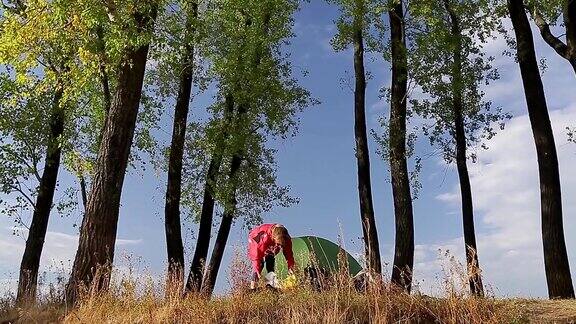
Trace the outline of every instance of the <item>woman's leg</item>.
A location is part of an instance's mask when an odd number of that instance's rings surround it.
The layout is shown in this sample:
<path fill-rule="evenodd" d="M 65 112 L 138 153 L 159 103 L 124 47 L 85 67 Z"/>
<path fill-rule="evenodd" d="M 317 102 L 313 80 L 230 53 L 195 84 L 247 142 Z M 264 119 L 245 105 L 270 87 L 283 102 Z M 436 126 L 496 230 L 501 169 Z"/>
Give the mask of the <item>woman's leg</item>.
<path fill-rule="evenodd" d="M 266 269 L 268 273 L 276 271 L 275 270 L 275 255 L 273 254 L 267 254 L 265 257 L 265 259 Z"/>

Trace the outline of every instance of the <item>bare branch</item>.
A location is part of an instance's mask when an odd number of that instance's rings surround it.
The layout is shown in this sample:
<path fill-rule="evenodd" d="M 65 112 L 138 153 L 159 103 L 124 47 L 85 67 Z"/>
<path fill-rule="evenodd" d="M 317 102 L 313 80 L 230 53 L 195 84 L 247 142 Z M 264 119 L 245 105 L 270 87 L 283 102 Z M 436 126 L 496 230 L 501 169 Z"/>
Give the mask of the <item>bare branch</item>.
<path fill-rule="evenodd" d="M 14 157 L 32 171 L 32 172 L 39 182 L 41 177 L 40 177 L 38 172 L 37 163 L 36 159 L 34 158 L 35 154 L 31 151 L 32 164 L 31 164 L 24 158 L 23 158 L 10 149 L 5 149 L 4 151 Z M 24 140 L 25 145 L 27 146 L 27 145 Z"/>
<path fill-rule="evenodd" d="M 10 185 L 10 188 L 22 195 L 34 209 L 35 207 L 35 203 L 31 198 L 22 188 L 20 183 L 18 181 L 17 185 L 13 184 Z"/>

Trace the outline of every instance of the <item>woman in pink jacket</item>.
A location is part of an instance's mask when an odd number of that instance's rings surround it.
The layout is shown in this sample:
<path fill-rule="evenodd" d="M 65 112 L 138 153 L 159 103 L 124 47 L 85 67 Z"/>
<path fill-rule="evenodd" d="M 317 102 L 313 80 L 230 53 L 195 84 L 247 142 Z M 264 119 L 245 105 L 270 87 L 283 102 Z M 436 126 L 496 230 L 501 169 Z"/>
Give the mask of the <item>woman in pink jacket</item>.
<path fill-rule="evenodd" d="M 294 261 L 291 238 L 287 230 L 283 225 L 277 224 L 263 224 L 251 230 L 249 234 L 249 243 L 248 250 L 253 269 L 253 273 L 250 287 L 255 290 L 257 282 L 260 278 L 260 274 L 265 264 L 268 273 L 274 272 L 274 267 L 275 255 L 282 250 L 287 262 L 290 274 L 294 266 Z"/>

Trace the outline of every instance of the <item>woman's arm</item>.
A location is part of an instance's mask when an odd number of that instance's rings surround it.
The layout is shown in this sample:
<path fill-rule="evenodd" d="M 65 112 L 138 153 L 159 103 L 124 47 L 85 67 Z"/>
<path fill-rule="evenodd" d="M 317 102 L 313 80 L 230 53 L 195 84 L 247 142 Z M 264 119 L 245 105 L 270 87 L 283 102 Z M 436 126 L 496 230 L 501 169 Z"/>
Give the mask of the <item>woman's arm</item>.
<path fill-rule="evenodd" d="M 283 253 L 287 261 L 289 271 L 290 270 L 292 270 L 294 266 L 295 263 L 293 255 L 292 244 L 291 240 L 288 240 L 288 241 L 284 247 L 283 248 L 282 247 Z"/>

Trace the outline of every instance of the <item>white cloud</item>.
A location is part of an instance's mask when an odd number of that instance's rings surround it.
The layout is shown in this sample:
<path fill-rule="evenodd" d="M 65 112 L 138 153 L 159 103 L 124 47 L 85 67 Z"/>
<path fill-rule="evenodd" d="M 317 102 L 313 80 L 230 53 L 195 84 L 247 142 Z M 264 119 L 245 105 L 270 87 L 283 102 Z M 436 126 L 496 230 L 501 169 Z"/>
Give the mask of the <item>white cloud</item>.
<path fill-rule="evenodd" d="M 459 191 L 455 192 L 447 192 L 440 194 L 435 197 L 439 201 L 452 203 L 457 202 L 460 200 L 460 195 Z"/>
<path fill-rule="evenodd" d="M 131 245 L 137 245 L 142 243 L 144 241 L 141 239 L 134 240 L 124 239 L 117 239 L 116 241 L 116 245 L 120 246 Z"/>
<path fill-rule="evenodd" d="M 73 235 L 60 232 L 48 231 L 46 237 L 40 263 L 40 273 L 46 272 L 49 277 L 58 273 L 67 273 L 71 268 L 75 255 L 78 244 L 78 235 Z M 4 281 L 16 280 L 19 267 L 25 246 L 25 238 L 27 234 L 27 229 L 23 228 L 7 227 L 0 227 L 0 259 L 2 263 L 0 266 L 0 275 Z M 143 243 L 142 239 L 133 240 L 127 239 L 116 239 L 116 245 L 122 247 L 129 245 L 137 245 Z M 14 231 L 19 235 L 12 235 Z"/>
<path fill-rule="evenodd" d="M 500 295 L 547 296 L 541 243 L 539 183 L 536 154 L 528 116 L 524 115 L 512 119 L 503 132 L 490 141 L 490 150 L 479 152 L 479 161 L 475 164 L 469 164 L 474 201 L 480 264 L 484 272 L 485 283 L 493 284 Z M 576 105 L 566 109 L 553 111 L 551 117 L 558 149 L 564 208 L 564 227 L 573 276 L 576 280 L 576 236 L 570 234 L 576 230 L 576 203 L 571 199 L 576 193 L 576 170 L 570 166 L 576 164 L 576 145 L 566 143 L 566 126 L 576 125 Z M 435 250 L 446 247 L 461 260 L 464 255 L 463 238 L 456 238 L 443 243 L 417 247 L 420 251 L 415 270 L 416 275 L 430 281 L 438 270 Z M 454 208 L 459 208 L 459 188 L 455 185 L 452 190 L 437 197 L 439 201 L 453 204 Z"/>
<path fill-rule="evenodd" d="M 498 68 L 502 78 L 485 87 L 486 97 L 504 110 L 517 116 L 507 123 L 506 129 L 490 141 L 488 151 L 480 150 L 478 154 L 479 160 L 476 164 L 469 163 L 473 193 L 480 264 L 484 272 L 485 284 L 491 284 L 499 295 L 547 296 L 541 240 L 539 182 L 535 148 L 528 117 L 520 72 L 517 64 L 513 58 L 500 55 L 507 47 L 503 37 L 499 36 L 485 47 L 487 54 L 495 56 L 494 67 Z M 547 69 L 542 75 L 557 145 L 562 185 L 564 216 L 564 228 L 573 277 L 576 280 L 576 236 L 569 234 L 576 232 L 576 203 L 571 199 L 576 193 L 576 172 L 571 166 L 576 163 L 576 145 L 566 143 L 566 126 L 576 126 L 576 108 L 573 104 L 575 98 L 576 80 L 566 61 L 558 57 L 539 37 L 539 33 L 535 32 L 534 37 L 538 58 L 547 58 Z M 415 271 L 415 279 L 426 282 L 421 285 L 425 292 L 433 292 L 439 288 L 438 278 L 442 263 L 438 258 L 438 250 L 446 247 L 462 262 L 464 257 L 463 238 L 459 237 L 443 242 L 417 247 Z M 437 201 L 451 205 L 460 216 L 460 189 L 455 184 L 451 190 L 436 196 Z"/>

